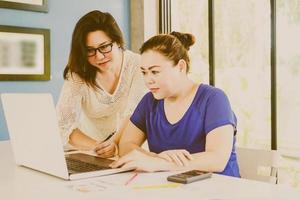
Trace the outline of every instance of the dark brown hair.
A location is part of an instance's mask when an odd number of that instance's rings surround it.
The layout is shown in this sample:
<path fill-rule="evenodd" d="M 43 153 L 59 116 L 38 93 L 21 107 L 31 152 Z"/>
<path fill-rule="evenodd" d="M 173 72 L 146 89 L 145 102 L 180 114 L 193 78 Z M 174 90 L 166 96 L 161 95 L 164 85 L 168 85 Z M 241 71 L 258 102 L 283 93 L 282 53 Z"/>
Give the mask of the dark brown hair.
<path fill-rule="evenodd" d="M 118 25 L 113 17 L 110 13 L 106 13 L 96 10 L 95 10 L 88 13 L 81 18 L 77 23 L 75 27 L 73 32 L 71 45 L 71 49 L 67 66 L 65 67 L 63 75 L 64 79 L 68 79 L 72 73 L 76 73 L 86 84 L 93 87 L 93 88 L 97 86 L 95 79 L 96 77 L 97 68 L 89 64 L 86 54 L 86 40 L 88 33 L 93 32 L 99 30 L 105 32 L 105 34 L 120 46 L 120 48 L 124 49 L 124 41 L 122 33 Z"/>
<path fill-rule="evenodd" d="M 189 70 L 190 60 L 188 54 L 189 47 L 193 45 L 195 42 L 195 38 L 192 34 L 186 33 L 182 33 L 173 31 L 169 34 L 161 34 L 154 36 L 145 42 L 144 43 L 140 49 L 141 54 L 149 50 L 157 51 L 158 52 L 165 56 L 169 59 L 174 62 L 175 66 L 179 61 L 181 59 L 185 60 L 187 64 L 187 73 Z"/>

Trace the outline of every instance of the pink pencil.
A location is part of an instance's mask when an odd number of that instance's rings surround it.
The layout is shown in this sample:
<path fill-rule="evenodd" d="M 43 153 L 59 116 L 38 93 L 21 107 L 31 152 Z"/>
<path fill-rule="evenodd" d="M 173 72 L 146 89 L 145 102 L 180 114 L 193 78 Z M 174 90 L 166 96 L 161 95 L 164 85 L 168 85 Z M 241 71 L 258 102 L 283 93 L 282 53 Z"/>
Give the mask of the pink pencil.
<path fill-rule="evenodd" d="M 126 186 L 127 185 L 135 179 L 136 176 L 137 178 L 138 173 L 134 173 L 132 177 L 126 181 L 124 185 Z"/>

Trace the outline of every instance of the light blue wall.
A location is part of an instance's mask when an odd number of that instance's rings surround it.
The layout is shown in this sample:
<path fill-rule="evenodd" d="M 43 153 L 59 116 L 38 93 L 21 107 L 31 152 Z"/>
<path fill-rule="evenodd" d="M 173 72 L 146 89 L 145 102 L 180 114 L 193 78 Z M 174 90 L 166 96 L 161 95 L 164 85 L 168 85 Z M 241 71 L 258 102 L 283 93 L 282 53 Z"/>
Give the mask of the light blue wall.
<path fill-rule="evenodd" d="M 17 82 L 9 81 L 0 81 L 0 93 L 9 92 L 51 92 L 56 103 L 61 87 L 63 83 L 62 72 L 67 62 L 72 32 L 75 25 L 78 19 L 89 11 L 98 9 L 99 10 L 109 12 L 114 16 L 121 28 L 124 34 L 127 44 L 130 44 L 129 37 L 130 39 L 129 30 L 130 30 L 129 23 L 130 10 L 129 0 L 48 0 L 49 4 L 49 13 L 34 12 L 0 8 L 0 25 L 21 26 L 25 27 L 42 28 L 50 29 L 51 59 L 51 81 L 40 81 L 36 82 L 28 81 Z M 0 106 L 0 140 L 6 140 L 9 138 L 3 111 L 1 103 Z"/>

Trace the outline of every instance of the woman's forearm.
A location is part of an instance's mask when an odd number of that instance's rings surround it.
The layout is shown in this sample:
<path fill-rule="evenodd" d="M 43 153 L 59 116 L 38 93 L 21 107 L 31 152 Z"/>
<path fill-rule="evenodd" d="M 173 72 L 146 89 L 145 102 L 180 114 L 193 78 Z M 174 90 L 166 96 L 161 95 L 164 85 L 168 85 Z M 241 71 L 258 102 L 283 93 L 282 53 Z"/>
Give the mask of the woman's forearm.
<path fill-rule="evenodd" d="M 119 155 L 122 156 L 123 156 L 134 150 L 140 151 L 141 152 L 147 155 L 156 157 L 157 155 L 156 153 L 150 152 L 144 149 L 139 145 L 129 142 L 125 143 L 120 143 L 119 146 Z"/>
<path fill-rule="evenodd" d="M 97 141 L 90 137 L 86 135 L 78 129 L 76 129 L 70 134 L 69 139 L 69 143 L 75 147 L 82 150 L 93 150 L 96 146 Z"/>
<path fill-rule="evenodd" d="M 122 139 L 119 144 L 119 155 L 122 156 L 126 155 L 127 154 L 133 150 L 135 149 L 139 150 L 141 147 L 139 145 L 129 142 L 122 142 Z"/>
<path fill-rule="evenodd" d="M 76 129 L 70 134 L 69 139 L 69 143 L 75 147 L 82 150 L 92 150 L 96 147 L 97 143 L 98 142 L 94 139 L 88 136 L 78 129 Z M 118 144 L 122 135 L 122 133 L 124 130 L 129 120 L 129 116 L 125 118 L 119 130 L 113 135 L 113 139 L 116 145 L 117 144 Z"/>
<path fill-rule="evenodd" d="M 127 116 L 123 121 L 119 129 L 116 133 L 114 137 L 114 142 L 117 144 L 119 144 L 120 138 L 121 138 L 124 131 L 129 121 L 130 117 L 131 116 Z"/>
<path fill-rule="evenodd" d="M 198 153 L 192 154 L 193 160 L 191 160 L 188 162 L 188 166 L 184 167 L 188 170 L 192 169 L 196 169 L 205 171 L 218 172 L 222 172 L 226 166 L 226 165 L 228 161 L 229 157 L 222 155 L 217 154 L 219 153 L 211 152 L 200 152 L 202 153 Z M 182 168 L 183 167 L 178 166 L 181 170 Z"/>
<path fill-rule="evenodd" d="M 215 152 L 200 152 L 202 153 L 197 153 L 189 155 L 192 156 L 189 158 L 185 157 L 184 162 L 177 162 L 172 156 L 169 152 L 169 156 L 165 156 L 168 154 L 158 154 L 158 158 L 159 157 L 163 159 L 169 163 L 168 165 L 162 165 L 166 168 L 164 169 L 175 170 L 191 170 L 196 169 L 204 171 L 218 172 L 222 172 L 226 166 L 227 163 L 229 158 L 224 154 L 222 154 Z"/>

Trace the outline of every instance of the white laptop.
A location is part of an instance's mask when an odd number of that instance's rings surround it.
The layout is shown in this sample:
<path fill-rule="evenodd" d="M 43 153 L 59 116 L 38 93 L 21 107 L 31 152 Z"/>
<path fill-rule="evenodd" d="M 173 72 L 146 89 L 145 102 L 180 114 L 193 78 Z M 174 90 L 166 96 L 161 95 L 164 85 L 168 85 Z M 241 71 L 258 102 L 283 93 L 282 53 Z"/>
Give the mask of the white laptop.
<path fill-rule="evenodd" d="M 59 130 L 54 103 L 51 94 L 41 93 L 7 93 L 5 94 L 1 94 L 4 112 L 8 128 L 10 139 L 14 154 L 16 164 L 53 175 L 68 180 L 72 180 L 99 176 L 117 173 L 131 170 L 122 168 L 112 169 L 107 166 L 114 160 L 104 159 L 86 154 L 78 153 L 65 155 Z M 74 161 L 72 165 L 66 162 L 65 156 Z M 79 159 L 84 164 L 80 163 L 77 167 L 75 166 Z"/>

